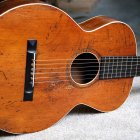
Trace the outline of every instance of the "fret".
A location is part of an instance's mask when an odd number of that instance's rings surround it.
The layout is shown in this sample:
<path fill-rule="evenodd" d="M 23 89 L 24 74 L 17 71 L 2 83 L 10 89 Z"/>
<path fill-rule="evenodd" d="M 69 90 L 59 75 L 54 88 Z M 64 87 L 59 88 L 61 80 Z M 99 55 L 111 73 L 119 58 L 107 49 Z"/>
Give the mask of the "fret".
<path fill-rule="evenodd" d="M 126 65 L 125 72 L 125 76 L 126 78 L 127 66 L 128 56 L 126 59 Z"/>
<path fill-rule="evenodd" d="M 121 63 L 119 75 L 120 75 L 121 78 L 122 76 L 122 65 L 124 64 Z M 121 60 L 123 63 L 123 56 Z"/>
<path fill-rule="evenodd" d="M 101 79 L 107 79 L 120 78 L 140 76 L 140 57 L 132 56 L 124 56 L 116 57 L 118 56 L 112 57 L 114 56 L 110 56 L 106 57 L 102 57 L 101 60 L 100 70 L 99 77 Z"/>
<path fill-rule="evenodd" d="M 113 62 L 112 66 L 111 75 L 111 79 L 113 76 L 112 75 L 114 72 L 114 68 L 113 70 L 114 64 L 114 56 L 112 59 L 112 64 Z"/>
<path fill-rule="evenodd" d="M 103 65 L 104 67 L 103 68 L 105 72 L 105 68 L 106 60 L 106 56 L 104 59 L 104 63 L 101 63 L 105 65 Z M 104 76 L 104 72 L 103 75 L 103 80 L 105 77 Z"/>
<path fill-rule="evenodd" d="M 126 72 L 127 75 L 129 73 L 130 76 L 130 69 L 126 69 L 128 70 L 124 69 L 120 70 L 122 69 L 118 69 L 117 72 L 119 76 L 121 72 L 122 75 L 122 72 L 124 76 Z M 109 74 L 110 73 L 111 75 L 111 73 L 114 74 L 112 73 L 116 74 L 116 68 L 114 69 L 115 68 L 111 68 L 110 70 Z M 103 70 L 101 71 L 105 71 L 104 72 L 106 75 L 108 72 Z M 111 71 L 115 70 L 114 71 L 114 72 Z M 124 67 L 123 65 L 122 68 Z M 126 67 L 126 66 L 125 65 L 125 67 Z"/>
<path fill-rule="evenodd" d="M 129 67 L 131 67 L 130 70 L 130 78 L 131 76 L 132 70 L 133 58 L 132 56 L 131 66 Z"/>
<path fill-rule="evenodd" d="M 118 71 L 118 58 L 114 58 L 117 60 L 116 65 L 116 74 L 115 78 L 117 78 L 118 74 L 117 69 Z"/>
<path fill-rule="evenodd" d="M 110 62 L 110 58 L 108 56 L 108 62 L 107 60 L 108 64 L 108 68 L 107 73 L 107 79 L 109 76 L 109 72 L 110 74 L 109 70 L 110 70 L 109 66 Z"/>
<path fill-rule="evenodd" d="M 136 70 L 135 75 L 139 74 L 138 73 L 137 68 L 138 70 L 138 58 L 136 61 Z"/>

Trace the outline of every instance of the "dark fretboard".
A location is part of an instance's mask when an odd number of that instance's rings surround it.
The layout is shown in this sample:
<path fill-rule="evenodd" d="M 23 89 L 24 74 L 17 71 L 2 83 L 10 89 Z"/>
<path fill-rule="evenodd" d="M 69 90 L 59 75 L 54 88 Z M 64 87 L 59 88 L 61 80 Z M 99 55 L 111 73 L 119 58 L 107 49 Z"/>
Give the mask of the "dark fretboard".
<path fill-rule="evenodd" d="M 103 57 L 101 58 L 100 71 L 99 78 L 102 79 L 107 79 L 120 78 L 124 78 L 131 77 L 140 76 L 140 57 L 136 56 L 123 56 L 121 57 Z"/>

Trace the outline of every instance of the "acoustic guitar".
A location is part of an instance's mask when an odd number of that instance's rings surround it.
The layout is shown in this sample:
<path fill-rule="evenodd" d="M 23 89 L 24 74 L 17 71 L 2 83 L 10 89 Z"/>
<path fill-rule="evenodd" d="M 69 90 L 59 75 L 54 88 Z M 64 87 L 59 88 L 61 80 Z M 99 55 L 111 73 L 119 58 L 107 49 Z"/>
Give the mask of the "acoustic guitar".
<path fill-rule="evenodd" d="M 0 129 L 14 134 L 34 132 L 48 128 L 57 122 L 67 114 L 72 109 L 79 104 L 83 104 L 102 112 L 107 112 L 115 110 L 123 104 L 130 92 L 133 80 L 133 77 L 140 75 L 140 57 L 136 55 L 136 42 L 133 31 L 127 24 L 105 16 L 97 16 L 79 24 L 78 24 L 67 14 L 63 11 L 55 7 L 41 3 L 32 3 L 18 6 L 2 13 L 0 16 L 0 93 Z"/>

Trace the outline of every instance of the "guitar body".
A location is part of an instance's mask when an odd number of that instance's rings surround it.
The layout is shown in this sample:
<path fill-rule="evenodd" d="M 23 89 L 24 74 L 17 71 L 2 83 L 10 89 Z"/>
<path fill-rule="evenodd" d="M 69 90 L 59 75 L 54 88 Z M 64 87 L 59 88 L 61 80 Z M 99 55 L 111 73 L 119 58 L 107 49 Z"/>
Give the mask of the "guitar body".
<path fill-rule="evenodd" d="M 77 55 L 86 52 L 94 53 L 100 61 L 101 56 L 136 56 L 136 44 L 134 35 L 130 27 L 123 23 L 104 16 L 95 17 L 78 25 L 64 12 L 56 8 L 46 4 L 37 4 L 23 5 L 15 8 L 4 13 L 0 17 L 0 86 L 1 84 L 0 93 L 0 127 L 1 129 L 11 133 L 26 133 L 39 131 L 47 128 L 56 123 L 78 104 L 84 104 L 102 112 L 108 112 L 116 109 L 124 103 L 129 94 L 132 84 L 133 78 L 110 79 L 106 80 L 99 80 L 97 76 L 94 82 L 82 86 L 77 84 L 71 80 L 69 81 L 65 80 L 57 83 L 36 83 L 34 89 L 34 96 L 32 101 L 23 101 L 26 63 L 27 41 L 29 39 L 35 39 L 38 41 L 37 46 L 37 53 L 36 60 L 54 60 L 65 59 L 59 66 L 53 61 L 45 66 L 55 73 L 48 73 L 49 80 L 57 80 L 67 74 L 72 62 Z M 62 75 L 60 68 L 60 67 L 64 67 Z M 54 72 L 58 69 L 58 73 Z"/>

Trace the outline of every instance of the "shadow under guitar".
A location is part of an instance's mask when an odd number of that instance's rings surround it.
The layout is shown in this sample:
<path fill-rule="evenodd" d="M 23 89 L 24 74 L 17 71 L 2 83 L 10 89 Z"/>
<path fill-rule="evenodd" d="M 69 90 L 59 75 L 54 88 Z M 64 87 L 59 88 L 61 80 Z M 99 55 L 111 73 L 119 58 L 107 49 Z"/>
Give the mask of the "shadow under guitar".
<path fill-rule="evenodd" d="M 0 131 L 0 137 L 12 136 L 16 136 L 18 134 L 11 134 L 7 132 L 5 132 L 1 130 Z"/>
<path fill-rule="evenodd" d="M 93 114 L 102 113 L 88 106 L 81 104 L 77 106 L 70 111 L 69 115 L 74 114 Z"/>

